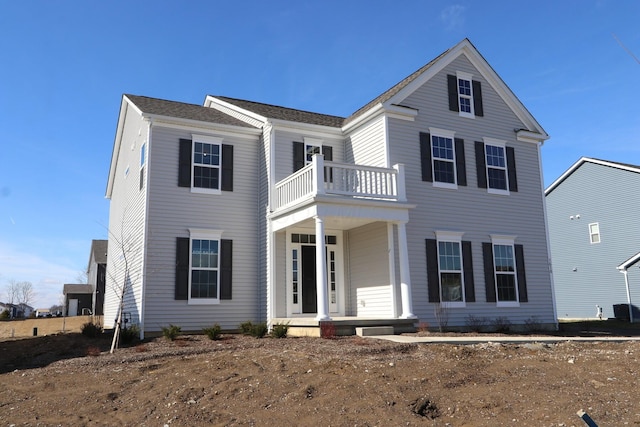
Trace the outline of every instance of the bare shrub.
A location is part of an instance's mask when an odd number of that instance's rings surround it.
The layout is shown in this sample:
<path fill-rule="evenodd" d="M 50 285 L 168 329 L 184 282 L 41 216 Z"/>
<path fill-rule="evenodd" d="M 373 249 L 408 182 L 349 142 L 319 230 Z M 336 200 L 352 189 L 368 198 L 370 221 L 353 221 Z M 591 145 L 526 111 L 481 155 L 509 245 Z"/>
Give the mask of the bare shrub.
<path fill-rule="evenodd" d="M 468 315 L 465 321 L 466 326 L 470 331 L 477 332 L 481 332 L 485 329 L 489 322 L 487 318 L 473 315 Z"/>

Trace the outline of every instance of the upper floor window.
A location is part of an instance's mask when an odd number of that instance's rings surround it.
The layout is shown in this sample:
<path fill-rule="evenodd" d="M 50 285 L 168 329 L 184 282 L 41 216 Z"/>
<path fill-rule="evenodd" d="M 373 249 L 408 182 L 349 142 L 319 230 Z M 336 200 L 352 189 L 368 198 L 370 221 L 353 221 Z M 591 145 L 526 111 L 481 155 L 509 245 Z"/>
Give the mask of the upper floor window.
<path fill-rule="evenodd" d="M 473 75 L 469 73 L 459 71 L 454 75 L 448 75 L 449 110 L 458 112 L 460 116 L 470 118 L 483 117 L 483 109 L 481 83 L 473 79 Z"/>
<path fill-rule="evenodd" d="M 429 128 L 430 133 L 421 133 L 420 137 L 422 169 L 422 177 L 423 181 L 433 182 L 433 186 L 456 189 L 458 185 L 466 185 L 466 171 L 464 155 L 464 141 L 458 138 L 454 138 L 454 132 L 447 130 L 433 128 Z"/>
<path fill-rule="evenodd" d="M 180 139 L 179 168 L 178 182 L 181 187 L 191 187 L 192 192 L 217 194 L 221 191 L 233 191 L 233 145 L 222 144 L 222 138 L 202 135 L 193 135 L 193 140 Z"/>
<path fill-rule="evenodd" d="M 139 188 L 141 191 L 144 186 L 145 172 L 144 174 L 145 169 L 146 159 L 146 143 L 143 143 L 140 149 L 140 160 L 139 181 Z"/>
<path fill-rule="evenodd" d="M 506 147 L 505 141 L 484 137 L 484 142 L 476 141 L 476 151 L 478 182 L 479 188 L 487 188 L 489 193 L 500 194 L 508 194 L 512 191 L 518 191 L 517 184 L 515 164 L 515 150 L 511 147 Z"/>
<path fill-rule="evenodd" d="M 600 236 L 599 223 L 592 223 L 588 225 L 589 229 L 590 242 L 591 244 L 595 244 L 600 243 Z"/>
<path fill-rule="evenodd" d="M 305 142 L 305 165 L 312 163 L 313 155 L 322 153 L 322 141 L 308 138 L 304 138 Z"/>

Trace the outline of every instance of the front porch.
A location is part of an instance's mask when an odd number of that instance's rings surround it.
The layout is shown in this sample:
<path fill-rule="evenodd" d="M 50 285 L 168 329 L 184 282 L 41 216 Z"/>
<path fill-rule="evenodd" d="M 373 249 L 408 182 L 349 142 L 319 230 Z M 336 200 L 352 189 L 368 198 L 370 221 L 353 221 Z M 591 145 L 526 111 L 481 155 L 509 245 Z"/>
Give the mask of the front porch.
<path fill-rule="evenodd" d="M 415 317 L 412 312 L 406 227 L 412 205 L 407 204 L 404 189 L 404 171 L 402 165 L 386 168 L 328 162 L 324 162 L 322 155 L 314 155 L 311 163 L 273 186 L 271 212 L 268 217 L 269 237 L 269 267 L 268 317 L 270 324 L 289 322 L 291 334 L 320 336 L 323 326 L 335 329 L 334 335 L 353 335 L 357 327 L 380 326 L 392 326 L 396 333 L 414 329 Z"/>
<path fill-rule="evenodd" d="M 339 317 L 335 317 L 330 320 L 325 321 L 321 321 L 314 318 L 276 318 L 272 319 L 272 324 L 285 324 L 289 326 L 288 332 L 288 336 L 301 337 L 301 336 L 318 337 L 322 337 L 324 332 L 324 337 L 337 336 L 348 336 L 356 334 L 356 328 L 362 328 L 386 326 L 393 327 L 393 334 L 410 333 L 415 332 L 417 319 L 377 318 Z"/>

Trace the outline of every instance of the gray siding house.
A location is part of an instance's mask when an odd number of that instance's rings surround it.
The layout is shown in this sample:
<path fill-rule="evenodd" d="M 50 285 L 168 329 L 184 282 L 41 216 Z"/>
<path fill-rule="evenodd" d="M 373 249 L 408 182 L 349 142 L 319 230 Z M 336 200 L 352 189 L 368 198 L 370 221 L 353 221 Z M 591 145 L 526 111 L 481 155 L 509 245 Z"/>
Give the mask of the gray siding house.
<path fill-rule="evenodd" d="M 423 321 L 433 327 L 444 321 L 450 326 L 464 326 L 470 318 L 504 318 L 521 325 L 531 321 L 554 328 L 556 323 L 549 260 L 540 150 L 548 135 L 466 38 L 346 118 L 219 96 L 207 96 L 202 106 L 132 95 L 122 98 L 106 194 L 111 201 L 104 325 L 113 328 L 120 309 L 146 332 L 156 332 L 171 323 L 193 332 L 218 322 L 224 329 L 235 329 L 244 321 L 288 322 L 297 333 L 317 334 L 320 323 L 330 321 L 352 333 L 354 325 L 395 325 L 397 332 Z"/>
<path fill-rule="evenodd" d="M 640 301 L 640 270 L 634 267 L 640 247 L 640 198 L 633 196 L 633 190 L 640 187 L 640 166 L 582 157 L 545 190 L 558 317 L 582 319 L 599 317 L 597 306 L 601 308 L 603 318 L 613 318 L 616 314 L 628 317 L 628 309 L 614 314 L 614 305 L 636 304 Z M 627 295 L 627 282 L 630 287 Z"/>

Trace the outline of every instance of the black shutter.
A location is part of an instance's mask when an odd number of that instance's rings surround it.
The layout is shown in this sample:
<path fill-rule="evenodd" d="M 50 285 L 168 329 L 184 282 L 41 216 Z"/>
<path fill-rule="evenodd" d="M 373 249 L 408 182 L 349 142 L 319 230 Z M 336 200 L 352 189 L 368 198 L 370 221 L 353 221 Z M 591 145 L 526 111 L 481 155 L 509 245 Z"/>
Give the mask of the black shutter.
<path fill-rule="evenodd" d="M 177 240 L 176 263 L 175 288 L 175 300 L 188 300 L 189 268 L 189 253 L 190 239 L 178 237 Z"/>
<path fill-rule="evenodd" d="M 323 144 L 322 148 L 322 152 L 325 161 L 333 161 L 332 151 L 332 147 L 330 146 L 324 146 Z"/>
<path fill-rule="evenodd" d="M 475 290 L 473 274 L 472 249 L 472 245 L 470 241 L 462 241 L 463 272 L 464 276 L 465 294 L 465 302 L 475 302 Z"/>
<path fill-rule="evenodd" d="M 482 97 L 481 82 L 477 81 L 472 81 L 473 94 L 474 110 L 474 115 L 481 117 L 483 116 L 483 104 Z"/>
<path fill-rule="evenodd" d="M 440 302 L 440 287 L 438 263 L 437 244 L 437 240 L 433 239 L 426 239 L 427 276 L 428 284 L 428 294 L 429 302 Z"/>
<path fill-rule="evenodd" d="M 181 187 L 191 187 L 192 151 L 192 141 L 187 139 L 180 139 L 179 144 L 179 170 L 178 185 Z"/>
<path fill-rule="evenodd" d="M 449 106 L 449 110 L 459 112 L 458 95 L 458 86 L 457 77 L 454 75 L 447 75 L 448 90 Z"/>
<path fill-rule="evenodd" d="M 506 147 L 507 166 L 508 174 L 509 187 L 509 191 L 517 192 L 518 190 L 516 171 L 515 156 L 514 147 Z"/>
<path fill-rule="evenodd" d="M 519 302 L 528 302 L 526 279 L 524 257 L 523 249 L 523 245 L 516 244 L 514 245 L 515 249 L 516 267 L 518 286 Z"/>
<path fill-rule="evenodd" d="M 457 185 L 463 186 L 467 186 L 466 173 L 465 153 L 464 148 L 464 140 L 459 138 L 455 138 L 455 149 L 456 165 L 457 181 Z"/>
<path fill-rule="evenodd" d="M 294 172 L 301 169 L 305 166 L 305 156 L 304 143 L 300 142 L 295 142 L 294 140 L 293 145 L 293 170 Z"/>
<path fill-rule="evenodd" d="M 487 188 L 486 162 L 485 159 L 485 150 L 484 143 L 476 140 L 475 145 L 475 151 L 478 188 Z"/>
<path fill-rule="evenodd" d="M 421 160 L 422 176 L 422 180 L 428 182 L 433 182 L 432 174 L 431 139 L 430 134 L 421 132 L 420 135 L 420 152 Z"/>
<path fill-rule="evenodd" d="M 220 300 L 228 300 L 232 299 L 232 240 L 225 240 L 221 240 L 220 259 Z"/>
<path fill-rule="evenodd" d="M 233 167 L 234 163 L 233 154 L 233 146 L 224 144 L 222 146 L 222 155 L 221 188 L 222 191 L 233 191 Z"/>
<path fill-rule="evenodd" d="M 494 265 L 493 260 L 493 252 L 492 243 L 483 242 L 482 245 L 483 250 L 484 272 L 485 278 L 486 300 L 488 302 L 496 302 L 495 275 Z"/>

